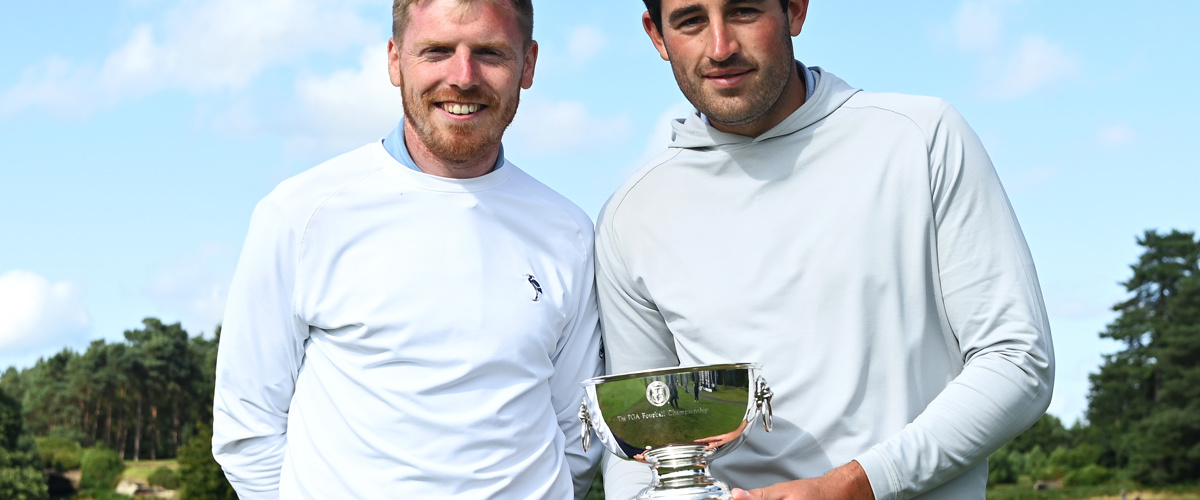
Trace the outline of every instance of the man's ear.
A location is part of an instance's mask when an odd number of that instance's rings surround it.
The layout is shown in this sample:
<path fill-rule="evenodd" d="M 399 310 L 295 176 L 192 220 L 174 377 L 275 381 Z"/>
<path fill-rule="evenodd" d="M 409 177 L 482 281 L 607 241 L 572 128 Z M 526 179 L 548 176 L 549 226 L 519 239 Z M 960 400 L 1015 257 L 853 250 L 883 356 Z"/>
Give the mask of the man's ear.
<path fill-rule="evenodd" d="M 788 16 L 791 36 L 796 36 L 800 34 L 806 18 L 807 9 L 809 4 L 809 0 L 790 0 L 788 4 Z"/>
<path fill-rule="evenodd" d="M 402 84 L 402 75 L 400 71 L 399 53 L 400 49 L 394 38 L 390 38 L 387 45 L 388 57 L 388 68 L 391 84 L 399 88 Z"/>
<path fill-rule="evenodd" d="M 525 54 L 520 84 L 522 89 L 529 89 L 532 85 L 535 71 L 535 67 L 538 54 L 538 44 L 536 40 L 531 40 Z"/>
<path fill-rule="evenodd" d="M 648 11 L 643 13 L 642 20 L 644 29 L 654 45 L 663 60 L 669 61 L 668 53 L 665 47 L 664 37 L 655 24 Z"/>

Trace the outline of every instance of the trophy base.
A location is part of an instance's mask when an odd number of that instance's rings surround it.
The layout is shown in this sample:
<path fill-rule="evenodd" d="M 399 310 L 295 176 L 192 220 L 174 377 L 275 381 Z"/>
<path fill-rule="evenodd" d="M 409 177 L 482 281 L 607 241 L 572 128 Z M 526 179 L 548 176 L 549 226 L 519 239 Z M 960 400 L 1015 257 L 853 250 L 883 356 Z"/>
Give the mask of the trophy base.
<path fill-rule="evenodd" d="M 710 452 L 704 445 L 670 445 L 645 452 L 645 460 L 650 463 L 654 475 L 652 484 L 637 494 L 636 500 L 731 500 L 731 491 L 728 486 L 714 478 L 709 472 L 706 460 Z"/>
<path fill-rule="evenodd" d="M 636 498 L 638 500 L 728 500 L 732 499 L 730 490 L 723 484 L 720 484 L 709 487 L 699 487 L 660 489 L 656 489 L 649 487 L 641 491 Z"/>

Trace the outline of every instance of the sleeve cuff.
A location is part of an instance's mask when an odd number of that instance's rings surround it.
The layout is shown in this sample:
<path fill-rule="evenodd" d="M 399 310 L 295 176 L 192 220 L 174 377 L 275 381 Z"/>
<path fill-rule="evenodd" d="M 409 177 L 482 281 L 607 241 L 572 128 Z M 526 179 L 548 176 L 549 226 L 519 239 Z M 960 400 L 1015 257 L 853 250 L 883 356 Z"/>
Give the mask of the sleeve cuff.
<path fill-rule="evenodd" d="M 898 473 L 883 453 L 875 448 L 873 448 L 854 458 L 860 465 L 866 474 L 876 500 L 899 500 L 898 493 L 901 489 L 898 480 Z"/>

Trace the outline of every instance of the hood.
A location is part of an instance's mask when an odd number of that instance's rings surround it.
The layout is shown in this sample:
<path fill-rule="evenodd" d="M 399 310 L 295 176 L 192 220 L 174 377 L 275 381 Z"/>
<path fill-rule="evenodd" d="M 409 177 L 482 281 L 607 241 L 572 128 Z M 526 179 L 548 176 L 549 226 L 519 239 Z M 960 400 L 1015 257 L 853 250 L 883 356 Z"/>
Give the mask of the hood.
<path fill-rule="evenodd" d="M 695 110 L 685 118 L 673 120 L 671 124 L 673 132 L 670 148 L 700 148 L 757 142 L 793 133 L 818 122 L 836 110 L 853 95 L 859 91 L 831 73 L 825 72 L 819 67 L 814 66 L 808 68 L 816 73 L 816 88 L 812 96 L 799 108 L 777 125 L 757 137 L 750 137 L 722 132 L 713 127 L 702 118 L 699 111 Z"/>

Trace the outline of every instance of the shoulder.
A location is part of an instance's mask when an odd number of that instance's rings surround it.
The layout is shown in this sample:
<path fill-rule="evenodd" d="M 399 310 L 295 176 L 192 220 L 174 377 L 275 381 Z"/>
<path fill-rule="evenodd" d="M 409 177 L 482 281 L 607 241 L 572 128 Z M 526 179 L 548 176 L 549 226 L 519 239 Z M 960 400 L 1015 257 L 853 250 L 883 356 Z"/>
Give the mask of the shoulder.
<path fill-rule="evenodd" d="M 933 135 L 938 128 L 948 123 L 956 125 L 966 125 L 960 114 L 948 101 L 937 97 L 893 93 L 863 92 L 856 93 L 842 107 L 846 109 L 886 114 L 907 122 L 918 128 L 927 136 Z"/>
<path fill-rule="evenodd" d="M 600 230 L 610 229 L 616 222 L 618 215 L 628 210 L 630 206 L 636 204 L 648 184 L 648 180 L 665 167 L 671 164 L 685 150 L 680 148 L 667 148 L 633 173 L 611 197 L 607 200 L 600 213 L 597 223 Z"/>
<path fill-rule="evenodd" d="M 527 201 L 534 201 L 546 207 L 549 213 L 557 214 L 565 218 L 583 234 L 588 236 L 585 240 L 590 241 L 593 230 L 593 224 L 591 219 L 584 210 L 564 196 L 519 168 L 514 164 L 506 160 L 504 168 L 511 169 L 510 178 L 510 189 L 519 190 Z"/>
<path fill-rule="evenodd" d="M 371 143 L 331 159 L 281 182 L 260 202 L 259 207 L 272 206 L 286 218 L 295 221 L 306 220 L 325 201 L 347 187 L 362 182 L 387 166 L 380 156 L 387 154 L 378 143 Z"/>
<path fill-rule="evenodd" d="M 948 102 L 940 98 L 928 96 L 892 93 L 860 91 L 847 100 L 844 106 L 852 109 L 873 108 L 903 115 L 916 117 L 939 113 L 943 109 L 950 106 Z"/>

